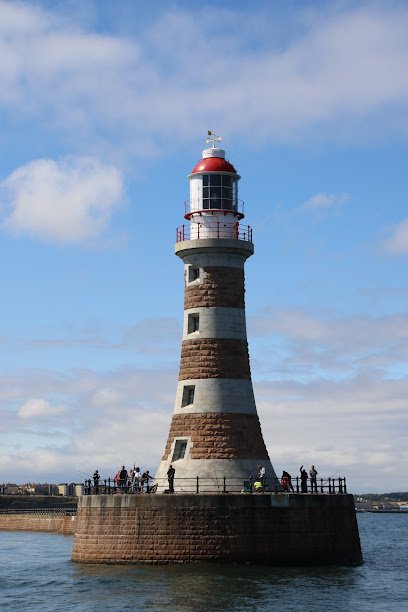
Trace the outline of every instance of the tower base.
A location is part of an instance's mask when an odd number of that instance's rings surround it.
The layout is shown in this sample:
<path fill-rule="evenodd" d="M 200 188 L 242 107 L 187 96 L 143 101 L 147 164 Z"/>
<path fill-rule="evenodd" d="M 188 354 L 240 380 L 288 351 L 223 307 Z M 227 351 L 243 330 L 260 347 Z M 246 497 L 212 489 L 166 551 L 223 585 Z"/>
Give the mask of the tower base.
<path fill-rule="evenodd" d="M 159 564 L 209 562 L 235 562 L 277 565 L 361 565 L 362 556 L 353 499 L 352 495 L 246 494 L 104 495 L 79 498 L 76 530 L 71 561 L 83 563 L 126 564 Z"/>

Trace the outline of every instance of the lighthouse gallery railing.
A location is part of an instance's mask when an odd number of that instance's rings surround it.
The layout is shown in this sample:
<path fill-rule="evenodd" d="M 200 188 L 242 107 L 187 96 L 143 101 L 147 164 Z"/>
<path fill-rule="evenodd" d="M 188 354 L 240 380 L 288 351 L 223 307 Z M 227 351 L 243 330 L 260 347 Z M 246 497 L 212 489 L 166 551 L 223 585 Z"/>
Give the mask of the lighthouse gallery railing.
<path fill-rule="evenodd" d="M 218 220 L 213 221 L 209 221 L 206 219 L 205 223 L 195 222 L 193 226 L 189 224 L 184 224 L 176 229 L 176 243 L 192 239 L 209 238 L 207 237 L 216 238 L 233 239 L 252 242 L 252 227 L 245 225 L 243 225 L 236 221 L 232 223 L 230 222 L 222 222 Z"/>

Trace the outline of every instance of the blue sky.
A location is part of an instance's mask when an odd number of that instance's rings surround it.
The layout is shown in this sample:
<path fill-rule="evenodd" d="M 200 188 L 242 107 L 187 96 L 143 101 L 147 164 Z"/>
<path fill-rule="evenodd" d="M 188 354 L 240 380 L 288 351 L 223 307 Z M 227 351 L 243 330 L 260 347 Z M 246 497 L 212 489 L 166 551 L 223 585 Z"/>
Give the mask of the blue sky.
<path fill-rule="evenodd" d="M 221 135 L 226 154 L 241 176 L 239 197 L 245 201 L 246 221 L 254 230 L 255 255 L 246 264 L 246 301 L 252 376 L 265 440 L 275 468 L 296 474 L 300 465 L 315 464 L 321 476 L 347 475 L 352 492 L 406 490 L 400 469 L 407 464 L 408 330 L 408 223 L 407 200 L 408 81 L 408 8 L 405 2 L 155 2 L 151 9 L 139 1 L 0 2 L 0 258 L 1 264 L 0 481 L 74 481 L 98 467 L 103 476 L 112 476 L 120 465 L 137 463 L 154 472 L 161 458 L 171 418 L 178 374 L 183 306 L 183 268 L 174 254 L 175 228 L 183 223 L 184 201 L 189 198 L 187 176 L 200 158 L 208 128 Z"/>

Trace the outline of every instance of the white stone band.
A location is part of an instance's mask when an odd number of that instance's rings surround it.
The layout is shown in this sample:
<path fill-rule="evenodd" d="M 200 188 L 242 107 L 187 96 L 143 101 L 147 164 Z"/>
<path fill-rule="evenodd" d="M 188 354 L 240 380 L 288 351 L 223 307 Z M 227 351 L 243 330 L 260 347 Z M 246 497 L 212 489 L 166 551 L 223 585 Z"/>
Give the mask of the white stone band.
<path fill-rule="evenodd" d="M 209 267 L 232 267 L 242 269 L 244 269 L 245 259 L 238 254 L 232 253 L 233 254 L 225 253 L 196 253 L 198 254 L 193 253 L 183 257 L 184 265 L 195 265 L 202 268 Z"/>
<path fill-rule="evenodd" d="M 276 476 L 270 460 L 261 459 L 257 460 L 219 459 L 191 459 L 189 447 L 184 458 L 172 461 L 175 442 L 173 443 L 169 459 L 161 463 L 155 478 L 159 492 L 168 488 L 167 471 L 171 463 L 175 469 L 175 491 L 181 493 L 185 490 L 194 490 L 196 477 L 199 476 L 199 486 L 204 490 L 210 486 L 220 489 L 211 491 L 215 493 L 223 491 L 223 479 L 226 478 L 229 490 L 241 491 L 244 487 L 244 483 L 248 483 L 250 477 L 255 480 L 259 472 L 258 466 L 262 465 L 265 469 L 266 479 L 272 479 Z"/>
<path fill-rule="evenodd" d="M 207 378 L 209 379 L 193 379 L 180 381 L 178 384 L 175 403 L 174 414 L 205 413 L 228 413 L 257 414 L 252 384 L 250 380 Z M 190 389 L 193 389 L 193 403 L 188 403 L 191 393 L 189 394 Z"/>
<path fill-rule="evenodd" d="M 208 339 L 226 338 L 247 340 L 245 310 L 238 308 L 216 307 L 197 307 L 199 308 L 188 309 L 184 311 L 183 336 L 183 340 Z M 198 317 L 198 331 L 194 331 L 194 317 Z"/>

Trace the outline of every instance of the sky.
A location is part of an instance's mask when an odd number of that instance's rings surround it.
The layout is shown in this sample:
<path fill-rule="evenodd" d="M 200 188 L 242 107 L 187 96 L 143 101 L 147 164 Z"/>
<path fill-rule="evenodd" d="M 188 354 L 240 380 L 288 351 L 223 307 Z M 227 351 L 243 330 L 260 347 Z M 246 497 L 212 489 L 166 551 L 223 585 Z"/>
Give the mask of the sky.
<path fill-rule="evenodd" d="M 184 275 L 182 262 L 173 254 L 177 227 L 184 223 L 184 203 L 189 197 L 188 174 L 201 158 L 208 129 L 221 136 L 226 155 L 240 175 L 239 196 L 245 203 L 245 222 L 252 227 L 256 254 L 246 263 L 246 310 L 253 385 L 264 437 L 274 469 L 297 475 L 300 465 L 315 465 L 321 477 L 346 476 L 351 493 L 406 491 L 408 454 L 408 274 L 407 142 L 408 138 L 408 3 L 401 1 L 264 1 L 140 2 L 136 0 L 42 0 L 26 2 L 0 0 L 0 346 L 0 482 L 80 482 L 98 467 L 102 478 L 112 477 L 123 463 L 155 471 L 161 459 L 173 413 L 182 338 Z"/>

